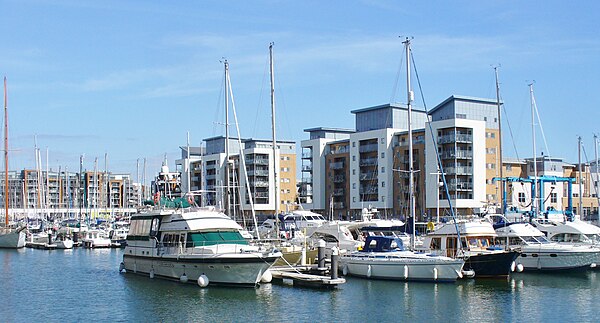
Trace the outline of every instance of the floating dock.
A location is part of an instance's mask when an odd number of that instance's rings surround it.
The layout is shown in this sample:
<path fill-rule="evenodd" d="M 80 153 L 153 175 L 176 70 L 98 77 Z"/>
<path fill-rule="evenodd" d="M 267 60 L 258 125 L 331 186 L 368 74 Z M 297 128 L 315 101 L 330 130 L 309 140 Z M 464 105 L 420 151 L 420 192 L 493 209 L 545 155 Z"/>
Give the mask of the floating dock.
<path fill-rule="evenodd" d="M 53 250 L 57 248 L 57 245 L 55 244 L 42 243 L 34 242 L 26 242 L 25 246 L 29 248 L 40 249 L 49 250 Z"/>
<path fill-rule="evenodd" d="M 332 288 L 337 286 L 346 282 L 345 278 L 335 278 L 318 274 L 314 274 L 315 269 L 313 266 L 287 267 L 281 266 L 283 267 L 272 267 L 270 270 L 274 282 L 279 282 L 283 283 L 290 282 L 294 285 L 325 288 Z"/>

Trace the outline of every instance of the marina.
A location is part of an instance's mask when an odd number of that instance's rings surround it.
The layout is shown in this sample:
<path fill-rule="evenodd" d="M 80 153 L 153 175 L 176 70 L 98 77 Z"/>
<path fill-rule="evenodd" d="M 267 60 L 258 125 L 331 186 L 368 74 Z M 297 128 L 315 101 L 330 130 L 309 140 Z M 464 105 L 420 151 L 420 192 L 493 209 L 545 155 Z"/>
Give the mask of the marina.
<path fill-rule="evenodd" d="M 372 321 L 378 322 L 415 320 L 426 321 L 490 321 L 551 322 L 560 317 L 562 321 L 593 322 L 597 320 L 597 298 L 592 296 L 600 294 L 600 272 L 594 271 L 557 275 L 533 273 L 511 273 L 508 278 L 459 280 L 455 283 L 429 283 L 374 280 L 346 277 L 346 283 L 330 290 L 295 287 L 284 284 L 261 284 L 256 288 L 236 288 L 213 286 L 203 289 L 195 285 L 134 275 L 119 273 L 118 268 L 123 256 L 124 249 L 101 249 L 41 250 L 25 248 L 17 250 L 0 249 L 0 278 L 3 286 L 0 295 L 5 301 L 0 304 L 0 310 L 5 321 L 20 322 L 36 321 L 43 317 L 46 322 L 99 320 L 104 321 L 235 321 L 241 320 L 271 322 L 294 321 Z"/>

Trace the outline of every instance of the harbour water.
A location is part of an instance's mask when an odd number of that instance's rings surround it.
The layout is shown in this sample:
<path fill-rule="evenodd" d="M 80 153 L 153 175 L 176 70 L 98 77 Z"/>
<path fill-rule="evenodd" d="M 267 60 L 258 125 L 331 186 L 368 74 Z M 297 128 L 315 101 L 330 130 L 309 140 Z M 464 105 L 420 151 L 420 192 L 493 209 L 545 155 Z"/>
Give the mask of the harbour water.
<path fill-rule="evenodd" d="M 369 321 L 374 322 L 404 321 L 447 322 L 550 322 L 561 321 L 590 322 L 598 320 L 600 301 L 600 271 L 587 271 L 570 274 L 514 274 L 509 279 L 493 280 L 467 280 L 441 284 L 369 280 L 347 277 L 347 282 L 334 290 L 324 290 L 294 287 L 290 285 L 264 284 L 257 288 L 230 288 L 211 286 L 203 289 L 194 285 L 117 272 L 124 252 L 119 249 L 82 249 L 46 251 L 26 248 L 18 250 L 0 250 L 0 312 L 2 322 L 73 322 L 77 321 L 144 322 L 166 321 L 171 322 L 259 321 L 264 322 L 300 321 L 349 322 Z"/>

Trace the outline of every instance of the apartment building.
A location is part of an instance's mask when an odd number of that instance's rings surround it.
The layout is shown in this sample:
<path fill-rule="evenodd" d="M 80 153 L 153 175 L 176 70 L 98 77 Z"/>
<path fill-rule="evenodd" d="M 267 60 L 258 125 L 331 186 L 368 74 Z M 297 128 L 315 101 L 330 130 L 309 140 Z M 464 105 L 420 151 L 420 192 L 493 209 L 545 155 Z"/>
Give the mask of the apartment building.
<path fill-rule="evenodd" d="M 274 214 L 276 209 L 282 212 L 293 208 L 297 199 L 295 142 L 289 141 L 277 141 L 277 148 L 273 151 L 273 142 L 269 140 L 228 138 L 219 136 L 204 139 L 205 147 L 190 147 L 189 155 L 186 147 L 180 147 L 182 151 L 182 157 L 176 161 L 177 172 L 181 174 L 181 189 L 183 193 L 190 191 L 197 191 L 201 193 L 197 201 L 200 205 L 213 205 L 226 209 L 235 220 L 245 221 L 253 209 L 260 217 Z M 185 184 L 189 177 L 189 185 Z"/>

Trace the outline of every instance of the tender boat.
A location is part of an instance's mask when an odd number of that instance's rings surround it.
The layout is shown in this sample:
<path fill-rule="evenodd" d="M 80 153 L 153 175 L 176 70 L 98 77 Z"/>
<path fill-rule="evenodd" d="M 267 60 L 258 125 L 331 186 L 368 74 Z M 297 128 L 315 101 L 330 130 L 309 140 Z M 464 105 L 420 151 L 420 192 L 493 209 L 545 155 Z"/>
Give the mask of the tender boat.
<path fill-rule="evenodd" d="M 503 221 L 495 221 L 495 230 L 498 235 L 497 242 L 512 249 L 518 249 L 521 253 L 515 262 L 522 265 L 526 271 L 541 271 L 564 270 L 595 268 L 597 264 L 597 260 L 600 254 L 600 249 L 591 246 L 562 244 L 548 241 L 542 232 L 529 223 L 511 223 Z M 493 216 L 497 219 L 498 216 Z"/>
<path fill-rule="evenodd" d="M 25 231 L 26 227 L 23 226 L 18 228 L 12 228 L 8 227 L 4 228 L 0 228 L 0 248 L 23 248 L 25 245 L 26 236 Z"/>
<path fill-rule="evenodd" d="M 364 249 L 339 256 L 343 274 L 368 278 L 413 281 L 454 282 L 462 275 L 463 260 L 427 253 L 405 250 L 402 240 L 397 237 L 375 236 L 367 236 Z"/>
<path fill-rule="evenodd" d="M 251 245 L 241 234 L 242 227 L 215 207 L 187 207 L 171 208 L 157 207 L 134 214 L 131 218 L 130 229 L 123 258 L 122 268 L 129 272 L 164 278 L 177 279 L 183 282 L 196 282 L 203 287 L 208 283 L 253 286 L 259 283 L 265 273 L 282 254 L 278 250 Z"/>
<path fill-rule="evenodd" d="M 510 250 L 494 245 L 494 241 L 497 236 L 493 226 L 489 221 L 481 219 L 476 219 L 467 221 L 463 220 L 445 223 L 429 233 L 424 237 L 423 246 L 424 250 L 451 257 L 460 257 L 465 259 L 465 264 L 463 268 L 466 271 L 473 271 L 476 277 L 491 277 L 506 276 L 517 268 L 515 261 L 519 255 L 519 252 L 515 250 Z M 458 248 L 458 239 L 459 235 L 462 248 Z"/>

